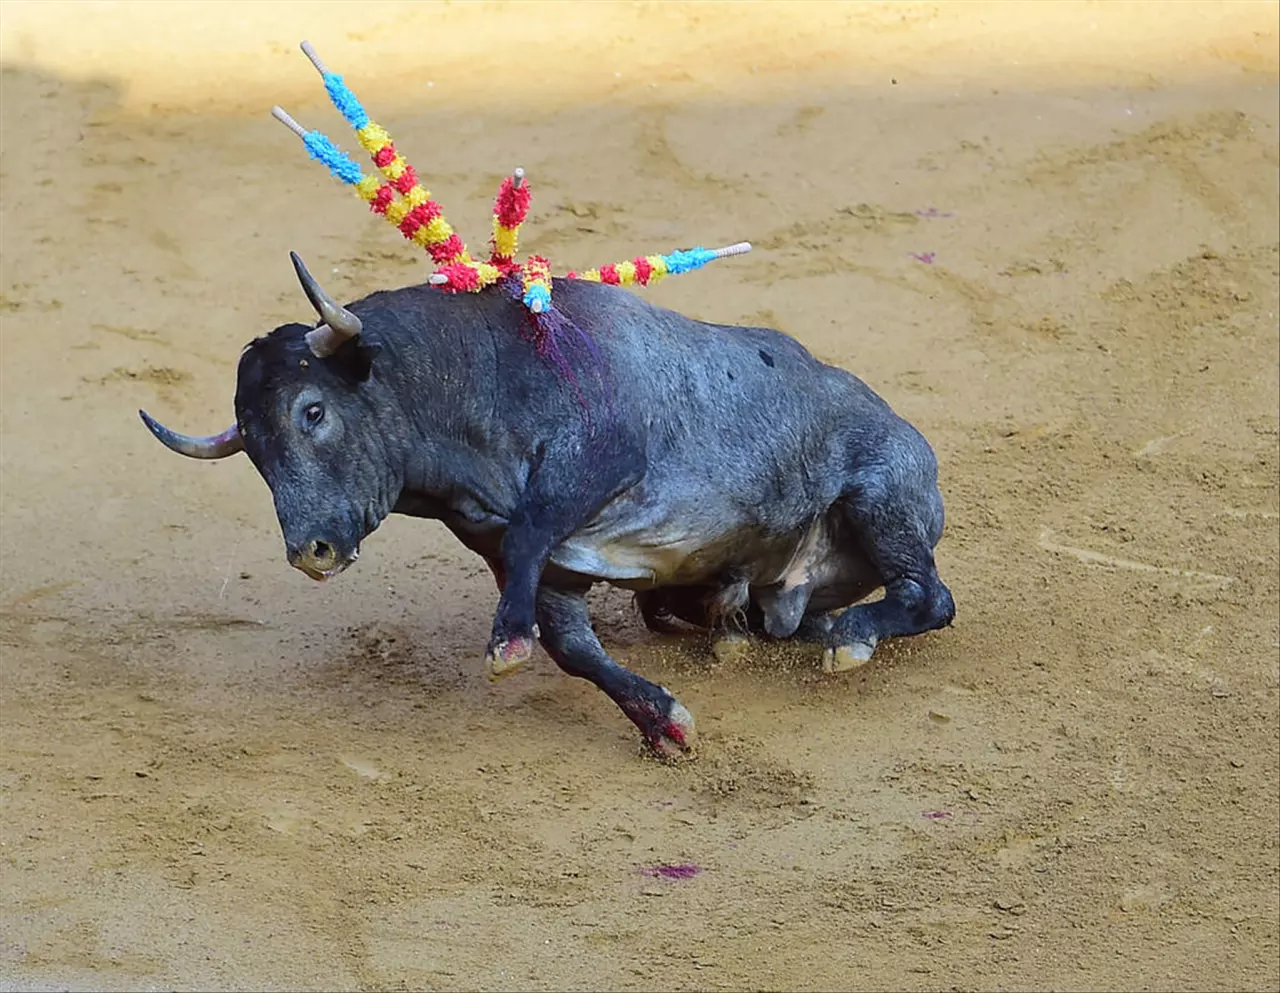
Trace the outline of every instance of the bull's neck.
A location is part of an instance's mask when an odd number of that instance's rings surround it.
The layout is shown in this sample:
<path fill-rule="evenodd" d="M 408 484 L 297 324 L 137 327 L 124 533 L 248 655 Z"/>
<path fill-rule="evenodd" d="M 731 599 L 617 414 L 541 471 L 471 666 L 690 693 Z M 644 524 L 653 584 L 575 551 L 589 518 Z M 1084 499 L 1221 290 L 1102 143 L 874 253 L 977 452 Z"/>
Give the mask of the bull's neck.
<path fill-rule="evenodd" d="M 509 501 L 527 454 L 524 441 L 529 419 L 513 408 L 513 391 L 503 377 L 510 362 L 510 342 L 498 340 L 502 334 L 518 339 L 518 329 L 505 327 L 494 316 L 494 302 L 470 294 L 425 306 L 418 320 L 400 322 L 393 333 L 384 335 L 384 356 L 379 363 L 388 392 L 384 400 L 398 411 L 395 445 L 404 461 L 404 492 L 443 500 L 446 504 L 469 499 L 498 509 Z M 518 377 L 524 370 L 511 370 Z"/>

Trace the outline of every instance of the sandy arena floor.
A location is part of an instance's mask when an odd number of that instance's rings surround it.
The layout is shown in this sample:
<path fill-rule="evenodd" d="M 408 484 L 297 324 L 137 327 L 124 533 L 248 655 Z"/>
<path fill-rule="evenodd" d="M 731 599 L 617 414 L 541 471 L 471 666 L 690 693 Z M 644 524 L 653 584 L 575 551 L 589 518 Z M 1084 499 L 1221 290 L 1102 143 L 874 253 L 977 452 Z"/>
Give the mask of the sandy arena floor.
<path fill-rule="evenodd" d="M 1280 501 L 1277 4 L 1045 3 L 1022 4 L 524 5 L 2 4 L 3 46 L 0 693 L 0 989 L 1097 989 L 1276 990 L 1280 985 Z M 181 430 L 214 431 L 229 423 L 237 352 L 255 334 L 310 315 L 286 256 L 297 248 L 342 298 L 425 278 L 423 258 L 333 182 L 266 113 L 275 101 L 337 138 L 344 130 L 296 45 L 305 36 L 346 76 L 473 242 L 484 239 L 492 190 L 510 166 L 525 165 L 536 191 L 524 245 L 575 267 L 646 251 L 751 239 L 754 253 L 640 293 L 701 318 L 773 324 L 866 379 L 936 445 L 950 519 L 939 562 L 960 606 L 954 628 L 885 648 L 869 668 L 832 679 L 809 653 L 762 651 L 736 665 L 714 665 L 703 643 L 649 637 L 622 593 L 596 596 L 602 637 L 622 661 L 676 691 L 700 721 L 699 757 L 677 769 L 643 759 L 631 727 L 600 692 L 561 675 L 546 658 L 492 689 L 479 662 L 496 598 L 489 572 L 438 525 L 393 518 L 366 543 L 358 568 L 321 587 L 286 566 L 268 490 L 245 458 L 201 465 L 164 452 L 136 419 L 140 405 Z M 689 861 L 704 870 L 693 879 L 648 879 L 642 868 Z"/>

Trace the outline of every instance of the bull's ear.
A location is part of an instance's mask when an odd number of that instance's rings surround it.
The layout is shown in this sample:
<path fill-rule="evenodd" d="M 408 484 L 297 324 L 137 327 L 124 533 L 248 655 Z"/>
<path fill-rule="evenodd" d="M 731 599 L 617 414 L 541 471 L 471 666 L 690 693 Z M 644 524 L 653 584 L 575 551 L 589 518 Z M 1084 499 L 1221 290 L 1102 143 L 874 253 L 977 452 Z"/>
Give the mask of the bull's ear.
<path fill-rule="evenodd" d="M 365 342 L 357 338 L 346 341 L 327 361 L 346 379 L 355 384 L 364 383 L 369 377 L 373 362 L 381 349 L 381 345 Z"/>

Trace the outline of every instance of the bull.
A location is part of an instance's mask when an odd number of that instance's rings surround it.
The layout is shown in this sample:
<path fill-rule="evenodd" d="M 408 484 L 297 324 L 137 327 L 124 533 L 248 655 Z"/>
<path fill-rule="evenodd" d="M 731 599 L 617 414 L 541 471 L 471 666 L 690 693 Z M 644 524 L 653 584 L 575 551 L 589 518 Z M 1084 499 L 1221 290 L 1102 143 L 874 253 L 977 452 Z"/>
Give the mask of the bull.
<path fill-rule="evenodd" d="M 317 581 L 333 577 L 355 562 L 362 542 L 391 513 L 438 520 L 492 568 L 500 593 L 485 657 L 491 679 L 508 674 L 530 657 L 536 640 L 565 673 L 591 681 L 615 702 L 658 756 L 678 757 L 692 745 L 695 720 L 669 691 L 611 659 L 593 631 L 585 595 L 598 582 L 634 591 L 646 625 L 660 631 L 684 620 L 722 642 L 751 635 L 821 642 L 826 671 L 843 671 L 868 661 L 879 643 L 948 626 L 956 609 L 933 558 L 945 524 L 935 454 L 926 439 L 856 376 L 818 360 L 781 331 L 696 321 L 613 286 L 568 279 L 554 282 L 556 306 L 590 337 L 568 379 L 551 374 L 524 332 L 529 316 L 518 300 L 502 293 L 448 295 L 420 285 L 373 293 L 345 306 L 336 303 L 291 252 L 297 277 L 321 321 L 285 324 L 245 346 L 238 364 L 233 427 L 204 438 L 180 435 L 139 411 L 149 430 L 170 449 L 193 458 L 216 459 L 244 451 L 270 489 L 290 564 Z M 882 587 L 882 599 L 860 603 Z"/>

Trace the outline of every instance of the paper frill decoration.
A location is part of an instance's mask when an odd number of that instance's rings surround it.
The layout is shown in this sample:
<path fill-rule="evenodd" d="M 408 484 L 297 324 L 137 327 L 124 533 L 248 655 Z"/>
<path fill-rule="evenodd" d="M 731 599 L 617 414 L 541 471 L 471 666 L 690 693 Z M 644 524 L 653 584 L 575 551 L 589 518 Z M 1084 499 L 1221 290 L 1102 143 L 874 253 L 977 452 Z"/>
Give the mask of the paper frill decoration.
<path fill-rule="evenodd" d="M 572 373 L 563 352 L 567 335 L 578 335 L 590 345 L 590 339 L 553 307 L 551 265 L 547 259 L 533 254 L 520 263 L 516 258 L 519 231 L 530 209 L 532 191 L 521 168 L 503 181 L 494 202 L 490 255 L 484 262 L 475 259 L 445 217 L 442 207 L 421 184 L 418 174 L 397 149 L 390 134 L 371 118 L 340 75 L 328 70 L 308 41 L 300 45 L 322 78 L 330 100 L 354 131 L 358 142 L 368 154 L 382 177 L 369 175 L 322 132 L 306 130 L 277 105 L 271 112 L 301 139 L 309 156 L 324 165 L 335 178 L 350 186 L 374 211 L 399 230 L 403 237 L 425 249 L 436 267 L 427 282 L 445 292 L 479 292 L 499 282 L 528 309 L 533 325 L 533 338 L 539 354 L 572 378 Z M 719 259 L 745 254 L 752 246 L 745 242 L 717 249 L 692 249 L 644 256 L 579 272 L 568 271 L 564 277 L 627 287 L 651 285 L 670 275 L 693 271 Z"/>

